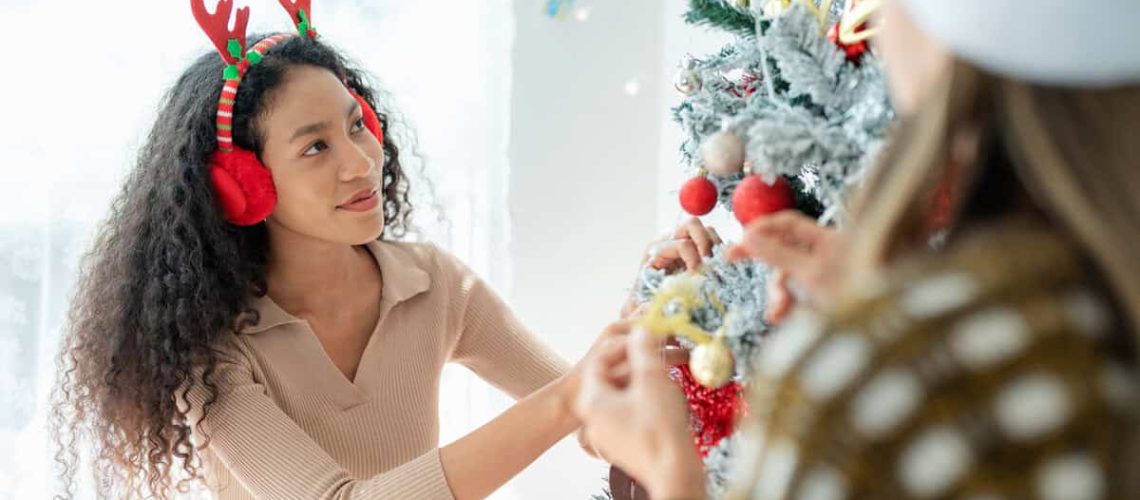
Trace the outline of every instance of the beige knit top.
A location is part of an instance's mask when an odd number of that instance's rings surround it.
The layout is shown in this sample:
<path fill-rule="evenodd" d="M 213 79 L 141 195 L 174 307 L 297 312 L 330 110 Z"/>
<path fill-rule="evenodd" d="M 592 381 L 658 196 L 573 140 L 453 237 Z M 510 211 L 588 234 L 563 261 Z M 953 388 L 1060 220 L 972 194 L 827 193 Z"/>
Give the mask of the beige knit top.
<path fill-rule="evenodd" d="M 567 372 L 568 363 L 532 335 L 485 283 L 455 258 L 429 244 L 373 242 L 366 246 L 377 260 L 383 279 L 380 318 L 364 351 L 354 380 L 349 381 L 328 357 L 306 321 L 288 314 L 267 297 L 253 299 L 252 306 L 261 314 L 257 324 L 243 327 L 212 377 L 221 392 L 196 430 L 196 439 L 205 431 L 210 440 L 201 454 L 209 487 L 219 499 L 291 499 L 452 498 L 438 454 L 438 405 L 441 370 L 448 360 L 463 364 L 490 383 L 519 399 Z M 193 390 L 187 398 L 191 406 L 191 422 L 196 421 L 205 402 L 204 390 Z"/>

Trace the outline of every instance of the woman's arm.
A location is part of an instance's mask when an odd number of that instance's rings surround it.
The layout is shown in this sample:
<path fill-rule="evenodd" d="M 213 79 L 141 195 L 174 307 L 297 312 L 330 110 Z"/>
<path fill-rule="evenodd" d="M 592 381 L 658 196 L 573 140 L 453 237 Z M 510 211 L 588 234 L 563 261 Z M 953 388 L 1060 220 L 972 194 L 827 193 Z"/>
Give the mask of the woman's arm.
<path fill-rule="evenodd" d="M 571 364 L 525 327 L 512 311 L 490 287 L 472 271 L 452 256 L 439 250 L 440 269 L 452 290 L 450 321 L 454 332 L 450 360 L 466 366 L 483 379 L 517 399 L 522 399 L 557 380 L 571 370 Z"/>
<path fill-rule="evenodd" d="M 578 377 L 568 375 L 571 371 L 570 364 L 524 327 L 506 304 L 472 271 L 448 253 L 439 250 L 441 270 L 451 284 L 455 299 L 454 326 L 458 331 L 450 359 L 466 366 L 486 381 L 519 399 L 514 406 L 476 430 L 441 448 L 440 457 L 451 492 L 459 499 L 474 499 L 486 497 L 520 472 L 548 449 L 580 425 L 568 407 Z"/>
<path fill-rule="evenodd" d="M 455 285 L 456 295 L 462 298 L 463 306 L 457 323 L 460 330 L 451 359 L 467 366 L 490 383 L 521 399 L 515 406 L 482 427 L 441 449 L 441 459 L 450 485 L 457 498 L 480 498 L 488 495 L 518 473 L 559 440 L 581 425 L 569 406 L 578 393 L 581 366 L 571 367 L 522 325 L 510 309 L 478 276 L 456 259 L 445 252 L 439 251 L 441 267 Z M 667 239 L 656 245 L 656 252 L 648 252 L 642 262 L 671 271 L 699 266 L 702 258 L 711 255 L 713 246 L 720 243 L 719 237 L 694 218 L 685 222 Z M 597 348 L 609 338 L 623 335 L 629 328 L 629 322 L 619 322 L 604 331 L 584 359 L 588 359 Z M 590 445 L 583 440 L 584 449 Z"/>
<path fill-rule="evenodd" d="M 503 413 L 486 424 L 441 449 L 440 457 L 450 489 L 458 500 L 485 498 L 520 472 L 554 444 L 579 426 L 578 420 L 568 410 L 564 389 L 565 379 L 559 379 L 527 396 Z"/>
<path fill-rule="evenodd" d="M 483 426 L 441 449 L 440 456 L 447 479 L 453 493 L 457 499 L 484 498 L 517 474 L 558 441 L 582 425 L 570 407 L 578 393 L 583 367 L 581 363 L 550 383 L 520 400 L 508 410 Z M 614 339 L 621 338 L 629 329 L 629 321 L 615 323 L 604 331 L 583 359 L 592 359 L 599 347 Z"/>
<path fill-rule="evenodd" d="M 355 478 L 325 451 L 271 400 L 264 385 L 255 380 L 251 362 L 240 350 L 234 349 L 217 366 L 209 381 L 220 388 L 217 397 L 209 406 L 204 419 L 198 422 L 210 397 L 201 382 L 192 387 L 180 403 L 187 406 L 189 422 L 197 422 L 195 430 L 199 437 L 208 436 L 207 448 L 248 492 L 257 498 L 338 500 L 396 498 L 439 499 L 485 497 L 523 469 L 547 449 L 580 425 L 568 407 L 578 376 L 563 376 L 538 389 L 492 421 L 442 449 L 433 449 L 389 471 L 366 478 Z"/>
<path fill-rule="evenodd" d="M 480 498 L 488 495 L 522 470 L 558 441 L 581 425 L 570 408 L 581 377 L 579 367 L 573 367 L 527 329 L 500 298 L 473 272 L 452 256 L 440 251 L 441 271 L 447 275 L 460 302 L 454 323 L 458 331 L 451 359 L 468 367 L 483 379 L 519 399 L 518 403 L 487 424 L 441 449 L 441 457 L 449 483 L 457 498 Z M 625 332 L 622 328 L 614 327 L 604 331 L 599 339 Z"/>

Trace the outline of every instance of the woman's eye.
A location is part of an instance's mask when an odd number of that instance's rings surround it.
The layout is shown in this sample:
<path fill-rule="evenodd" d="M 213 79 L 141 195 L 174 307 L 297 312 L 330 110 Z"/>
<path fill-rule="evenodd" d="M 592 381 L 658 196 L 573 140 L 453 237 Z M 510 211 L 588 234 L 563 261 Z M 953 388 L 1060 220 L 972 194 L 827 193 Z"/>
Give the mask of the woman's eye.
<path fill-rule="evenodd" d="M 358 132 L 364 129 L 365 128 L 364 124 L 363 117 L 361 117 L 354 122 L 352 128 L 352 132 Z"/>
<path fill-rule="evenodd" d="M 327 144 L 323 141 L 317 141 L 307 149 L 303 152 L 303 156 L 313 156 L 328 148 Z"/>

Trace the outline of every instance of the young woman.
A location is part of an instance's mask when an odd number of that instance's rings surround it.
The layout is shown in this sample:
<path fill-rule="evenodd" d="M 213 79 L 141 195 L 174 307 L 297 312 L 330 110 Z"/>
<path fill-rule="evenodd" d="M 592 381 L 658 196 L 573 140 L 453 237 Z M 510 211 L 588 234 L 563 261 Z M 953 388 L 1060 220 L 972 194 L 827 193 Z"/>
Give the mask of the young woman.
<path fill-rule="evenodd" d="M 95 438 L 95 481 L 101 497 L 165 497 L 201 478 L 220 499 L 483 498 L 580 425 L 569 408 L 579 373 L 533 336 L 479 278 L 450 254 L 429 244 L 398 242 L 409 223 L 408 183 L 386 113 L 376 107 L 376 93 L 342 54 L 316 39 L 304 1 L 292 5 L 299 34 L 245 38 L 241 12 L 231 33 L 226 2 L 212 15 L 198 1 L 195 13 L 220 50 L 194 60 L 166 95 L 145 145 L 91 251 L 72 306 L 53 416 L 69 497 L 83 436 Z M 459 362 L 521 401 L 489 423 L 448 446 L 438 447 L 438 387 L 442 366 L 448 361 Z M 709 252 L 712 243 L 703 231 L 693 241 L 684 226 L 659 257 L 663 266 Z"/>
<path fill-rule="evenodd" d="M 1140 67 L 1139 4 L 1132 1 L 1016 3 L 979 0 L 886 0 L 879 10 L 877 46 L 887 62 L 893 99 L 903 118 L 893 145 L 856 205 L 850 230 L 837 235 L 789 212 L 753 223 L 736 254 L 769 261 L 809 292 L 811 308 L 794 311 L 764 350 L 731 498 L 1136 498 L 1138 396 L 1136 346 L 1140 325 L 1140 221 Z M 686 407 L 654 351 L 661 341 L 637 332 L 628 339 L 607 341 L 587 368 L 576 407 L 593 447 L 642 482 L 659 499 L 704 498 L 702 467 L 688 438 Z M 955 213 L 948 227 L 933 225 L 934 195 L 949 185 Z M 777 290 L 769 316 L 780 319 L 790 304 L 785 290 Z"/>

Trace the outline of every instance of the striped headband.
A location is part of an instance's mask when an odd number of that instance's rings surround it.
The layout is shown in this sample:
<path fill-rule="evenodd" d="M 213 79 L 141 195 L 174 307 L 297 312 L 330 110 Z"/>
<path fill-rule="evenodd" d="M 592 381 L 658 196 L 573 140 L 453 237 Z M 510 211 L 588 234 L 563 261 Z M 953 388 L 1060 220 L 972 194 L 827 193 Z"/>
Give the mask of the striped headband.
<path fill-rule="evenodd" d="M 246 45 L 246 29 L 249 18 L 249 6 L 237 9 L 233 30 L 229 28 L 230 18 L 233 11 L 233 0 L 220 0 L 213 15 L 207 11 L 203 0 L 190 0 L 192 12 L 196 20 L 212 41 L 226 65 L 223 75 L 225 82 L 220 94 L 216 120 L 218 150 L 223 153 L 233 152 L 233 112 L 237 91 L 243 78 L 251 66 L 258 64 L 270 49 L 287 40 L 299 36 L 296 34 L 280 34 L 266 37 L 247 50 Z M 291 17 L 299 35 L 315 40 L 318 35 L 310 20 L 310 0 L 278 0 Z"/>

